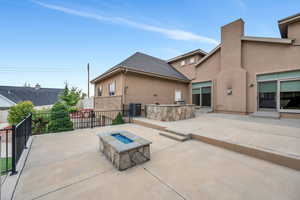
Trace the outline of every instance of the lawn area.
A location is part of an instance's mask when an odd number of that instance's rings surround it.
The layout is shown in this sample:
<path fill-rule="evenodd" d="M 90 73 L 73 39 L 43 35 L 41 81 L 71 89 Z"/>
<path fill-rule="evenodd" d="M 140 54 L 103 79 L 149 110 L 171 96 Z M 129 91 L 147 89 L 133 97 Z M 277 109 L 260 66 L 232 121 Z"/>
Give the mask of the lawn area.
<path fill-rule="evenodd" d="M 8 168 L 6 165 L 6 158 L 2 158 L 0 159 L 1 175 L 6 174 L 4 173 L 8 170 L 6 169 L 7 167 L 9 171 L 12 167 L 12 159 L 10 156 L 8 159 Z"/>

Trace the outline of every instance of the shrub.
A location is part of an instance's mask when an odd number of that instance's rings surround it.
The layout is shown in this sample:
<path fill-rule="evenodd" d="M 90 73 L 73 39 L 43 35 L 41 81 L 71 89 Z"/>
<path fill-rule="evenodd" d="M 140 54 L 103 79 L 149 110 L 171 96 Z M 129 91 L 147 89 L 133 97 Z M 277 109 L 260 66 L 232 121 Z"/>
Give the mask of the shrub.
<path fill-rule="evenodd" d="M 61 102 L 56 102 L 58 103 L 54 104 L 50 111 L 50 121 L 48 125 L 48 132 L 57 132 L 73 130 L 73 124 L 71 120 L 69 115 L 68 108 L 65 104 Z"/>
<path fill-rule="evenodd" d="M 112 125 L 116 125 L 123 124 L 125 123 L 123 118 L 120 112 L 119 112 L 115 119 L 112 121 Z"/>
<path fill-rule="evenodd" d="M 23 101 L 10 108 L 8 116 L 8 121 L 10 125 L 16 124 L 20 122 L 27 116 L 34 111 L 34 105 L 29 101 Z"/>
<path fill-rule="evenodd" d="M 44 109 L 40 110 L 34 110 L 32 118 L 32 133 L 34 134 L 38 134 L 47 133 L 48 131 L 48 130 L 47 126 L 50 120 L 50 109 Z"/>

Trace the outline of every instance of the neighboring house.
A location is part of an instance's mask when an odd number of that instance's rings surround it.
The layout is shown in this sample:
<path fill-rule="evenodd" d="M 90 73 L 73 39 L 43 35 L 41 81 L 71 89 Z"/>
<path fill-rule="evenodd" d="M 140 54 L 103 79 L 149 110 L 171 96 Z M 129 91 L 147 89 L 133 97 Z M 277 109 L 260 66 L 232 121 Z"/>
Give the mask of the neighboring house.
<path fill-rule="evenodd" d="M 94 107 L 96 110 L 121 109 L 123 104 L 136 103 L 149 104 L 153 103 L 168 104 L 173 103 L 176 101 L 182 101 L 189 102 L 189 84 L 190 80 L 184 75 L 178 71 L 165 61 L 142 53 L 138 52 L 91 81 L 91 83 L 95 84 L 95 92 Z"/>
<path fill-rule="evenodd" d="M 28 87 L 6 86 L 0 86 L 0 109 L 3 110 L 7 109 L 12 106 L 13 106 L 22 101 L 31 101 L 34 105 L 35 107 L 39 108 L 44 107 L 48 107 L 54 104 L 58 99 L 60 94 L 63 90 L 64 89 L 48 88 L 41 88 L 38 84 L 34 87 Z"/>
<path fill-rule="evenodd" d="M 91 82 L 95 84 L 95 109 L 104 109 L 122 105 L 132 102 L 137 102 L 145 104 L 152 103 L 172 103 L 176 100 L 183 100 L 188 103 L 192 103 L 201 108 L 207 108 L 215 112 L 236 113 L 245 114 L 271 111 L 281 117 L 300 117 L 300 13 L 278 21 L 281 38 L 252 37 L 244 36 L 244 20 L 239 19 L 221 27 L 221 44 L 208 53 L 199 49 L 182 55 L 166 61 L 151 57 L 141 53 L 137 53 L 98 77 Z M 116 97 L 120 99 L 116 102 Z M 113 101 L 111 96 L 115 97 Z"/>

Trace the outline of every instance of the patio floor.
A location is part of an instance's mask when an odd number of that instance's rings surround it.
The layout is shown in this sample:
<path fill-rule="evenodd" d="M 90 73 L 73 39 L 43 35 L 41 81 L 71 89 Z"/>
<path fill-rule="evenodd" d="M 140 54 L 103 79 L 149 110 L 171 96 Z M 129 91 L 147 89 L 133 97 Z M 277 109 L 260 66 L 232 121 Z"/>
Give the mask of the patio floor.
<path fill-rule="evenodd" d="M 19 181 L 14 198 L 18 200 L 41 199 L 48 200 L 61 199 L 68 200 L 85 199 L 130 200 L 137 199 L 141 200 L 166 199 L 174 200 L 179 199 L 245 199 L 293 199 L 298 200 L 300 196 L 300 172 L 264 161 L 253 158 L 196 141 L 192 140 L 182 143 L 160 136 L 156 130 L 132 124 L 118 126 L 79 130 L 68 132 L 35 136 L 29 156 Z M 104 131 L 121 130 L 119 129 L 130 131 L 152 141 L 151 152 L 151 160 L 146 163 L 121 172 L 117 171 L 111 164 L 98 150 L 98 139 L 96 134 Z"/>
<path fill-rule="evenodd" d="M 201 114 L 195 118 L 191 119 L 172 122 L 164 122 L 142 118 L 135 118 L 138 120 L 149 123 L 165 127 L 170 130 L 186 134 L 193 133 L 194 135 L 198 135 L 216 139 L 236 144 L 245 145 L 267 150 L 267 151 L 271 151 L 292 157 L 300 158 L 300 119 L 274 119 L 254 118 L 249 116 L 228 114 L 212 113 L 207 114 Z"/>

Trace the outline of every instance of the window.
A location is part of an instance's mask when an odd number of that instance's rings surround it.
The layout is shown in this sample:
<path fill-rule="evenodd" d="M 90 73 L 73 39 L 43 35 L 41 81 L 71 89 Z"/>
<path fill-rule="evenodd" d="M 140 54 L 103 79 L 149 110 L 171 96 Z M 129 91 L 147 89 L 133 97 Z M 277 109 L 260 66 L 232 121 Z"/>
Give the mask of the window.
<path fill-rule="evenodd" d="M 192 103 L 196 105 L 196 106 L 200 106 L 200 88 L 195 88 L 197 89 L 192 89 Z"/>
<path fill-rule="evenodd" d="M 111 83 L 108 85 L 109 95 L 110 96 L 114 96 L 115 94 L 115 82 Z"/>
<path fill-rule="evenodd" d="M 299 110 L 300 110 L 300 80 L 293 80 L 289 81 L 280 81 L 280 109 Z"/>
<path fill-rule="evenodd" d="M 175 102 L 180 101 L 181 101 L 181 91 L 177 90 L 179 91 L 175 91 Z"/>
<path fill-rule="evenodd" d="M 182 60 L 181 62 L 181 66 L 185 65 L 185 60 Z"/>
<path fill-rule="evenodd" d="M 190 58 L 189 62 L 190 60 L 190 64 L 194 63 L 195 62 L 195 58 L 193 57 L 191 58 Z"/>
<path fill-rule="evenodd" d="M 276 109 L 276 105 L 277 89 L 277 81 L 267 81 L 265 82 L 259 82 L 258 85 L 258 89 L 259 105 L 258 105 L 260 109 Z"/>
<path fill-rule="evenodd" d="M 102 86 L 99 86 L 98 89 L 98 96 L 102 96 Z"/>

